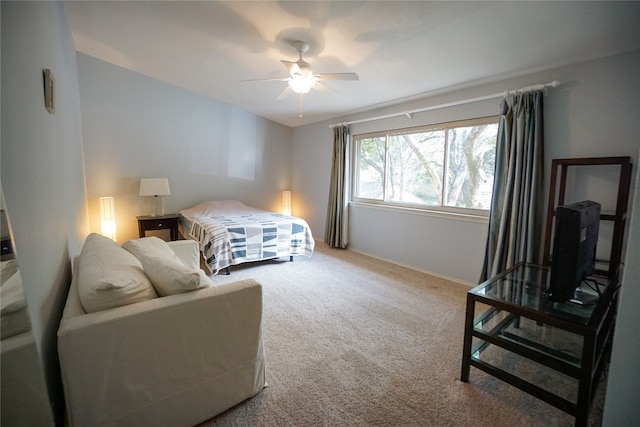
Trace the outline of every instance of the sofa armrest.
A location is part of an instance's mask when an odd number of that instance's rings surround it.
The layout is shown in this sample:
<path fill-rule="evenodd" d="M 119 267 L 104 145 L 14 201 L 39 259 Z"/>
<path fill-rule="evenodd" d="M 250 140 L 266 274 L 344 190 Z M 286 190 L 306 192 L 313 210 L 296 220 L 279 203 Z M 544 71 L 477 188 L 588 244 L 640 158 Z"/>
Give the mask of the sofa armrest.
<path fill-rule="evenodd" d="M 58 334 L 58 349 L 70 425 L 150 425 L 162 419 L 162 425 L 193 425 L 205 420 L 255 394 L 264 387 L 264 353 L 262 335 L 262 286 L 254 280 L 246 280 L 196 291 L 169 296 L 111 309 L 62 319 Z"/>
<path fill-rule="evenodd" d="M 187 267 L 191 268 L 196 269 L 200 268 L 200 252 L 198 243 L 194 240 L 179 240 L 175 241 L 167 242 L 169 246 L 176 254 Z"/>

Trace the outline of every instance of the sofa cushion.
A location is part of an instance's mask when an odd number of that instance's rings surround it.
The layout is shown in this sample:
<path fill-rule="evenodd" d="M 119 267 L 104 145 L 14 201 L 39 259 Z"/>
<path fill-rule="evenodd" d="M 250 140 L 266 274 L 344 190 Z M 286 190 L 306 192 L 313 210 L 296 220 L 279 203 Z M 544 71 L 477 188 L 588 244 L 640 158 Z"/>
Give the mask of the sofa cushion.
<path fill-rule="evenodd" d="M 211 281 L 204 273 L 201 269 L 192 269 L 187 267 L 181 262 L 176 262 L 158 257 L 149 257 L 147 256 L 140 259 L 146 275 L 149 277 L 156 291 L 160 296 L 164 296 L 191 291 L 208 287 L 212 285 Z"/>
<path fill-rule="evenodd" d="M 140 260 L 144 257 L 148 257 L 161 258 L 181 264 L 183 263 L 165 241 L 155 236 L 150 236 L 137 239 L 128 240 L 122 244 L 122 247 L 129 251 Z"/>
<path fill-rule="evenodd" d="M 140 261 L 132 254 L 110 239 L 92 232 L 87 238 L 82 249 L 78 262 L 78 292 L 80 301 L 85 311 L 89 313 L 156 298 L 157 294 L 144 272 Z"/>

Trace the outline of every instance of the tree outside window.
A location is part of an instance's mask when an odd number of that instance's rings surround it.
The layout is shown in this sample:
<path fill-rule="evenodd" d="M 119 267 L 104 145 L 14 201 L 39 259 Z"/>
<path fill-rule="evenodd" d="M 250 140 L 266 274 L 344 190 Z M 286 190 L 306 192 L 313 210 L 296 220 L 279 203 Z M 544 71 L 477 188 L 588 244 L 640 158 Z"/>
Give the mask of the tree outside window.
<path fill-rule="evenodd" d="M 354 179 L 354 200 L 369 200 L 387 204 L 431 208 L 488 210 L 490 205 L 495 161 L 495 149 L 498 126 L 496 118 L 490 118 L 380 134 L 355 136 L 356 164 Z"/>

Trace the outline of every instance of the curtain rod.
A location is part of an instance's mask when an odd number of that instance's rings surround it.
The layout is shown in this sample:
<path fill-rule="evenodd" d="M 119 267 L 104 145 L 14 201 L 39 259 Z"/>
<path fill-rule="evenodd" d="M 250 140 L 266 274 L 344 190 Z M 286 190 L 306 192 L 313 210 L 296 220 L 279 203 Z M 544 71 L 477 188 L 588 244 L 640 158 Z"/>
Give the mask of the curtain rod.
<path fill-rule="evenodd" d="M 386 115 L 339 123 L 329 125 L 330 128 L 345 125 L 374 121 L 401 116 L 406 116 L 410 119 L 412 118 L 413 114 L 460 105 L 487 100 L 493 99 L 511 94 L 515 94 L 547 89 L 547 87 L 556 87 L 560 85 L 560 82 L 556 80 L 548 83 L 532 85 L 509 91 L 467 99 L 411 110 L 405 112 L 393 113 Z"/>

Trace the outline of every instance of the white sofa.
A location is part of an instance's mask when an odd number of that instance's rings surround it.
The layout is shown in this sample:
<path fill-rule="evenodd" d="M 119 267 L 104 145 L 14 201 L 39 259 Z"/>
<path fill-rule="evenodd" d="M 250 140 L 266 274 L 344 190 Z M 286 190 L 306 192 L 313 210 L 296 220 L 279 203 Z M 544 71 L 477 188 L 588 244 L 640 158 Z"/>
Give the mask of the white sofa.
<path fill-rule="evenodd" d="M 265 365 L 262 332 L 262 287 L 255 280 L 248 280 L 162 297 L 90 313 L 85 313 L 78 291 L 78 260 L 76 259 L 73 278 L 58 333 L 58 346 L 69 426 L 191 426 L 206 420 L 259 393 L 265 385 Z M 169 242 L 169 246 L 187 267 L 199 268 L 200 256 L 196 241 Z"/>

